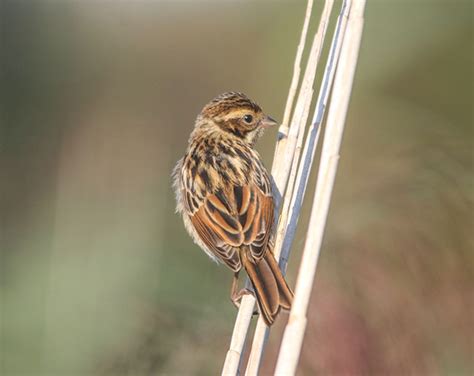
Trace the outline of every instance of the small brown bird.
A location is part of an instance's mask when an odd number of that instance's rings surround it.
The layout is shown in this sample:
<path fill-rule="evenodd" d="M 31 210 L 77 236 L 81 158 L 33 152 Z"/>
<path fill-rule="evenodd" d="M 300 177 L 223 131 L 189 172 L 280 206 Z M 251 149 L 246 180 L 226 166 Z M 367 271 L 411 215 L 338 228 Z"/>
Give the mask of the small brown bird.
<path fill-rule="evenodd" d="M 177 200 L 177 211 L 181 213 L 187 230 L 193 239 L 211 258 L 228 266 L 234 273 L 231 292 L 231 299 L 237 306 L 242 295 L 251 292 L 245 289 L 238 292 L 238 275 L 243 265 L 252 283 L 261 315 L 267 325 L 272 325 L 281 307 L 290 310 L 293 295 L 284 278 L 274 257 L 271 240 L 274 217 L 274 204 L 270 177 L 262 163 L 259 155 L 254 149 L 255 142 L 265 129 L 277 124 L 272 118 L 264 114 L 259 106 L 242 93 L 229 92 L 218 96 L 206 105 L 198 116 L 184 157 L 178 161 L 173 173 L 174 184 Z"/>

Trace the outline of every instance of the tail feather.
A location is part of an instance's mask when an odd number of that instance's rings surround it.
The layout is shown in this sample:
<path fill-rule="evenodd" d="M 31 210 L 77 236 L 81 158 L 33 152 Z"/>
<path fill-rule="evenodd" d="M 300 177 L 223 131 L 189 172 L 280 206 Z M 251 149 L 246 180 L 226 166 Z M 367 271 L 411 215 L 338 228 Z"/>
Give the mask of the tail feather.
<path fill-rule="evenodd" d="M 268 251 L 265 259 L 270 267 L 277 282 L 278 287 L 279 291 L 280 303 L 281 308 L 286 310 L 290 310 L 293 298 L 293 293 L 287 284 L 285 279 L 281 272 L 280 268 L 276 260 L 273 255 Z"/>
<path fill-rule="evenodd" d="M 267 251 L 265 257 L 255 263 L 249 258 L 245 251 L 242 258 L 244 266 L 255 290 L 256 298 L 262 317 L 268 326 L 272 325 L 281 308 L 288 310 L 291 308 L 293 294 L 286 282 L 272 253 L 273 252 Z"/>

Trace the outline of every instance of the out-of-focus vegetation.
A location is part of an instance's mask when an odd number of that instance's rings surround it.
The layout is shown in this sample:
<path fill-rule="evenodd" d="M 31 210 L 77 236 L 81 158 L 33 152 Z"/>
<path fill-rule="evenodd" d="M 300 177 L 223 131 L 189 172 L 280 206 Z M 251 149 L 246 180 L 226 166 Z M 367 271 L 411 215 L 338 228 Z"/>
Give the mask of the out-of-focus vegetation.
<path fill-rule="evenodd" d="M 195 116 L 205 102 L 222 91 L 241 90 L 257 100 L 274 118 L 282 115 L 305 6 L 305 2 L 50 2 L 3 1 L 1 8 L 2 167 L 1 171 L 2 209 L 0 263 L 0 374 L 5 375 L 74 375 L 217 374 L 222 366 L 236 311 L 227 298 L 231 275 L 224 267 L 217 267 L 192 243 L 175 213 L 169 175 L 175 161 L 183 154 Z M 356 375 L 473 374 L 473 359 L 472 146 L 472 3 L 468 1 L 383 1 L 368 1 L 364 37 L 329 221 L 313 294 L 299 374 Z M 271 335 L 261 374 L 271 373 L 286 315 L 282 315 Z M 305 231 L 300 230 L 290 262 L 289 281 L 294 286 Z M 270 166 L 275 132 L 269 132 L 258 146 Z M 313 22 L 318 18 L 322 3 L 316 0 Z M 308 211 L 299 224 L 305 229 Z"/>

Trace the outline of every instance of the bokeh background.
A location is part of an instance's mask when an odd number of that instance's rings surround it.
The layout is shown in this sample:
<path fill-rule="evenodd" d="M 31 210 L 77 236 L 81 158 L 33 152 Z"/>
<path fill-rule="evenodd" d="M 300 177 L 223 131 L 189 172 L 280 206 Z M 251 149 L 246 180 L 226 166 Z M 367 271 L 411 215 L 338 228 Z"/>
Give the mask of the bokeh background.
<path fill-rule="evenodd" d="M 191 242 L 175 212 L 169 175 L 175 162 L 184 152 L 195 117 L 205 103 L 219 93 L 230 90 L 244 91 L 278 120 L 282 117 L 305 7 L 304 1 L 191 1 L 187 2 L 157 1 L 1 1 L 1 79 L 2 107 L 1 160 L 0 339 L 0 375 L 207 375 L 220 373 L 236 314 L 228 298 L 231 275 L 225 268 L 216 266 Z M 473 170 L 472 98 L 473 8 L 470 0 L 368 0 L 365 30 L 332 204 L 311 301 L 308 324 L 298 375 L 473 375 Z M 271 375 L 287 315 L 282 315 L 273 329 L 261 373 Z M 288 280 L 294 287 L 308 217 L 309 201 L 304 211 L 289 266 Z M 257 147 L 270 167 L 277 130 L 268 132 Z M 316 29 L 323 1 L 315 1 L 312 32 Z"/>

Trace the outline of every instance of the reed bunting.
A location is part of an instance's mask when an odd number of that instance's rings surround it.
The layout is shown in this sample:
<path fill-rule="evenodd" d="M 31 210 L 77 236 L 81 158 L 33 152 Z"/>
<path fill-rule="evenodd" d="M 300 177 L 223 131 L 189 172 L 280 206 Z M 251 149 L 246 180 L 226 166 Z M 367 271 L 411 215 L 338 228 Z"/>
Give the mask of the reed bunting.
<path fill-rule="evenodd" d="M 178 162 L 173 172 L 173 179 L 177 202 L 177 211 L 182 214 L 185 226 L 192 238 L 211 258 L 228 266 L 234 273 L 231 291 L 231 299 L 237 306 L 243 294 L 252 292 L 245 289 L 238 291 L 238 275 L 243 266 L 247 273 L 253 286 L 260 313 L 267 325 L 272 325 L 280 309 L 290 309 L 293 295 L 285 280 L 273 255 L 271 238 L 274 219 L 274 203 L 270 176 L 254 148 L 255 143 L 266 128 L 276 125 L 275 121 L 264 113 L 258 105 L 242 93 L 230 92 L 218 96 L 209 102 L 197 117 L 185 155 Z"/>

